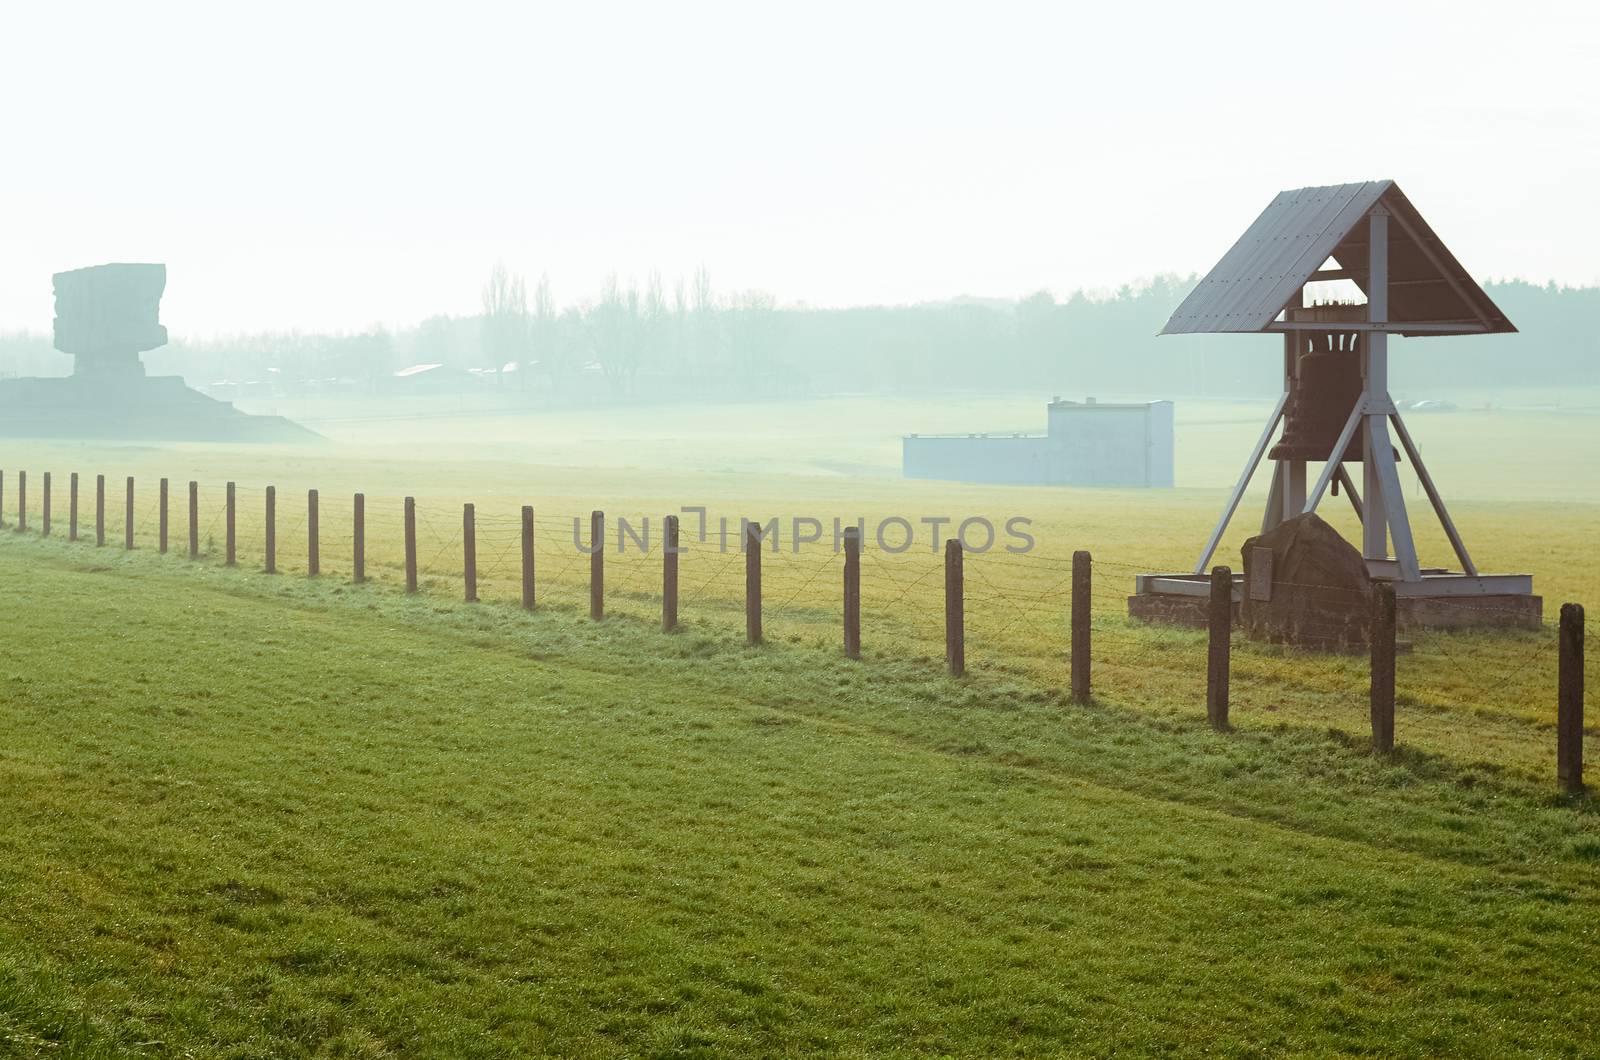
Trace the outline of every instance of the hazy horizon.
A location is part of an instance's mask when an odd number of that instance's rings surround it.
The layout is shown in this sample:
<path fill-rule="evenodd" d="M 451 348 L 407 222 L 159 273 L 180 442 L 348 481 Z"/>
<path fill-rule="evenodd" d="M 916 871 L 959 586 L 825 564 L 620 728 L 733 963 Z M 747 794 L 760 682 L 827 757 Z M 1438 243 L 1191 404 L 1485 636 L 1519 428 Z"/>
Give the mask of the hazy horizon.
<path fill-rule="evenodd" d="M 0 258 L 0 330 L 50 328 L 50 272 L 108 261 L 165 261 L 171 274 L 161 316 L 175 335 L 409 326 L 432 314 L 476 314 L 483 280 L 496 260 L 532 279 L 547 272 L 559 303 L 595 293 L 608 273 L 671 280 L 705 264 L 721 291 L 764 289 L 790 305 L 906 304 L 969 296 L 1010 299 L 1038 290 L 1110 289 L 1154 274 L 1204 272 L 1280 188 L 1394 177 L 1475 276 L 1598 284 L 1600 129 L 1586 51 L 1600 16 L 1572 5 L 1526 3 L 1514 23 L 1482 4 L 1351 4 L 1327 10 L 1263 4 L 1083 12 L 1020 5 L 986 8 L 981 17 L 925 6 L 758 11 L 735 5 L 534 11 L 465 4 L 436 19 L 360 4 L 334 10 L 291 2 L 253 19 L 207 5 L 32 7 L 8 13 L 17 47 L 1 77 L 19 159 L 3 175 L 6 239 Z M 1328 73 L 1304 73 L 1324 55 Z"/>

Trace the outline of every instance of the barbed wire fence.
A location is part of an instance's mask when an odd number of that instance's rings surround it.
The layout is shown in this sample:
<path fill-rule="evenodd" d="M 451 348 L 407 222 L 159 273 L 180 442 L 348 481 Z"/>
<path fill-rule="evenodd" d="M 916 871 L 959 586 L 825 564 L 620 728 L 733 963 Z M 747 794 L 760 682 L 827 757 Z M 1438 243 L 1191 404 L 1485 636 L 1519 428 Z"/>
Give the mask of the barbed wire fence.
<path fill-rule="evenodd" d="M 664 606 L 661 523 L 641 513 L 600 518 L 601 541 L 591 541 L 593 514 L 553 514 L 536 506 L 525 531 L 520 505 L 474 506 L 470 527 L 463 506 L 431 497 L 414 501 L 414 538 L 407 547 L 401 497 L 369 496 L 361 529 L 367 583 L 403 586 L 411 573 L 421 594 L 516 604 L 524 583 L 523 555 L 532 553 L 535 608 L 586 613 L 592 590 L 592 549 L 602 550 L 603 615 L 656 621 Z M 956 673 L 972 666 L 1057 686 L 1071 670 L 1075 562 L 1069 555 L 958 547 L 959 668 L 951 661 L 950 556 L 918 547 L 891 548 L 862 537 L 856 586 L 864 655 L 929 663 L 943 654 Z M 728 633 L 743 621 L 767 640 L 839 645 L 847 566 L 837 528 L 809 539 L 758 536 L 755 584 L 744 539 L 744 520 L 688 527 L 680 540 L 675 614 L 680 628 Z M 1440 740 L 1462 712 L 1547 729 L 1551 700 L 1570 705 L 1573 665 L 1578 672 L 1576 708 L 1581 719 L 1581 614 L 1578 608 L 1577 664 L 1567 658 L 1568 629 L 1551 638 L 1549 628 L 1445 631 L 1407 628 L 1395 647 L 1402 703 L 1424 709 L 1407 724 L 1437 729 Z M 105 476 L 102 506 L 99 475 L 77 475 L 77 541 L 95 544 L 102 523 L 105 547 L 158 550 L 164 519 L 168 555 L 225 563 L 230 526 L 236 567 L 263 571 L 268 534 L 267 486 L 209 483 L 167 482 L 165 513 L 159 484 Z M 1096 686 L 1126 696 L 1192 697 L 1200 685 L 1198 663 L 1217 634 L 1215 615 L 1204 629 L 1146 623 L 1130 616 L 1128 594 L 1116 587 L 1149 569 L 1097 556 L 1082 604 Z M 1356 698 L 1371 675 L 1359 654 L 1311 651 L 1235 637 L 1227 633 L 1224 686 L 1242 708 L 1272 712 L 1299 696 Z M 312 548 L 309 492 L 276 492 L 271 524 L 276 574 L 307 576 Z M 357 529 L 353 497 L 318 493 L 317 576 L 350 580 Z M 43 475 L 7 482 L 0 472 L 0 527 L 43 534 Z M 1450 605 L 1488 625 L 1527 624 L 1528 612 L 1493 602 L 1454 598 Z M 64 542 L 70 537 L 71 479 L 52 474 L 50 535 Z M 1279 580 L 1273 588 L 1369 596 L 1370 589 Z M 1563 714 L 1557 731 L 1572 728 Z M 752 605 L 749 586 L 761 586 Z"/>

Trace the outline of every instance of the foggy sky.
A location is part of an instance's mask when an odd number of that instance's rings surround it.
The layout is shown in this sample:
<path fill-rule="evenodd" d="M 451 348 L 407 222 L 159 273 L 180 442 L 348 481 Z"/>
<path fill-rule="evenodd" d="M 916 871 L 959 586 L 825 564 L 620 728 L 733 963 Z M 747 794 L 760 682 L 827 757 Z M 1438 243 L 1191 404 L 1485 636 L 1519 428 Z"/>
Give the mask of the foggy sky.
<path fill-rule="evenodd" d="M 841 305 L 1110 287 L 1160 271 L 1204 271 L 1279 188 L 1393 176 L 1476 276 L 1600 282 L 1600 89 L 1591 60 L 1600 25 L 1594 5 L 1571 3 L 1104 4 L 1086 14 L 1063 4 L 430 4 L 124 4 L 7 4 L 0 78 L 7 147 L 0 171 L 0 329 L 50 327 L 50 272 L 105 261 L 166 261 L 170 273 L 162 317 L 175 335 L 297 328 L 346 330 L 477 311 L 481 283 L 497 258 L 532 277 L 548 270 L 559 302 L 594 293 L 607 272 L 672 279 L 705 263 L 719 290 L 765 288 L 787 303 Z"/>

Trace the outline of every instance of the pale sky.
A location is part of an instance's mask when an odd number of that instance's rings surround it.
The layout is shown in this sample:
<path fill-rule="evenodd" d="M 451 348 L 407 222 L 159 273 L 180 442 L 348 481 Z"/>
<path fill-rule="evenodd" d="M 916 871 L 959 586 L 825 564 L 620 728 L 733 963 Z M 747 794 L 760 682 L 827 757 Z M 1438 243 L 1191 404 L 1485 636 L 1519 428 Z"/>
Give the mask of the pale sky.
<path fill-rule="evenodd" d="M 1584 3 L 1105 3 L 1085 12 L 1065 4 L 638 4 L 50 2 L 0 6 L 0 96 L 7 150 L 0 157 L 0 330 L 50 328 L 52 271 L 109 261 L 165 261 L 170 273 L 162 317 L 174 335 L 411 325 L 431 313 L 476 313 L 482 282 L 497 258 L 532 278 L 548 271 L 559 302 L 593 294 L 606 274 L 678 276 L 704 262 L 719 290 L 765 288 L 785 303 L 862 304 L 1110 287 L 1163 271 L 1204 271 L 1280 188 L 1393 177 L 1476 276 L 1600 283 L 1600 5 Z"/>

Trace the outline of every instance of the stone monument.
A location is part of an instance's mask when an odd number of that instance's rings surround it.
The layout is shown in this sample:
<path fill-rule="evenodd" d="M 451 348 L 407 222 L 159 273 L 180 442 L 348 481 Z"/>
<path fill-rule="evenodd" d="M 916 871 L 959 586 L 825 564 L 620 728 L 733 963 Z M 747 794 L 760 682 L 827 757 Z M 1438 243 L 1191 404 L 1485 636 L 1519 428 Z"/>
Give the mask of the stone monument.
<path fill-rule="evenodd" d="M 0 437 L 269 442 L 313 441 L 320 436 L 282 417 L 249 415 L 189 388 L 178 376 L 147 376 L 140 354 L 166 344 L 168 331 L 159 321 L 160 300 L 165 290 L 167 274 L 164 264 L 116 263 L 76 269 L 54 274 L 55 315 L 53 329 L 55 348 L 74 357 L 73 375 L 61 378 L 25 378 L 0 381 Z"/>
<path fill-rule="evenodd" d="M 1270 530 L 1247 540 L 1242 549 L 1245 591 L 1239 615 L 1247 633 L 1254 638 L 1326 651 L 1351 651 L 1368 645 L 1373 586 L 1361 553 L 1314 512 L 1287 519 Z"/>
<path fill-rule="evenodd" d="M 55 303 L 53 335 L 55 349 L 75 357 L 74 376 L 87 379 L 126 380 L 146 376 L 139 354 L 167 344 L 167 329 L 159 323 L 159 304 L 166 285 L 166 267 L 161 264 L 105 264 L 58 273 L 53 276 Z"/>

